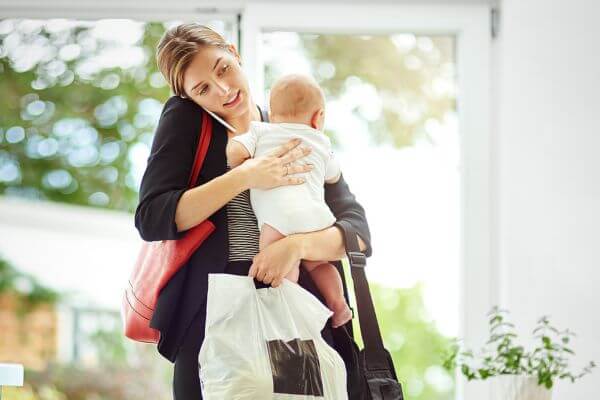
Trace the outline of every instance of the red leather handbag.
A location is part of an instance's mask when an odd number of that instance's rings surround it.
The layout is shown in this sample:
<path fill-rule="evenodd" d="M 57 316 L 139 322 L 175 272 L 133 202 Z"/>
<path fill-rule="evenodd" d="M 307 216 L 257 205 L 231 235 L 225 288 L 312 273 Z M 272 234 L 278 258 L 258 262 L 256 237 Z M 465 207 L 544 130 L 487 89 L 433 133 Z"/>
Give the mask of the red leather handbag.
<path fill-rule="evenodd" d="M 158 343 L 160 335 L 159 331 L 150 327 L 149 324 L 154 312 L 159 293 L 169 280 L 185 263 L 209 235 L 214 231 L 215 227 L 213 223 L 207 219 L 194 227 L 189 229 L 181 239 L 147 242 L 143 243 L 139 253 L 130 278 L 122 299 L 121 313 L 125 336 L 135 341 L 150 343 Z M 203 110 L 201 131 L 191 175 L 187 187 L 192 188 L 198 177 L 208 149 L 212 134 L 212 118 Z"/>

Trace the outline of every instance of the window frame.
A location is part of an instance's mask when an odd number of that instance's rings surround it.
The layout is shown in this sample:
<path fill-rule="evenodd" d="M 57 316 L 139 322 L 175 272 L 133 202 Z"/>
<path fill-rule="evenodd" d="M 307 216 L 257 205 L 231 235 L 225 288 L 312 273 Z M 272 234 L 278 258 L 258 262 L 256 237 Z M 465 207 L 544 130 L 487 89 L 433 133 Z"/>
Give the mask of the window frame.
<path fill-rule="evenodd" d="M 457 112 L 459 117 L 461 222 L 460 243 L 459 333 L 468 347 L 479 348 L 488 336 L 486 315 L 499 299 L 498 266 L 493 262 L 495 227 L 492 217 L 493 203 L 493 189 L 491 118 L 491 44 L 490 7 L 486 5 L 383 5 L 313 4 L 309 7 L 301 3 L 247 3 L 242 15 L 241 28 L 242 35 L 241 48 L 244 65 L 256 102 L 264 105 L 264 71 L 260 46 L 260 33 L 282 30 L 307 33 L 382 34 L 408 32 L 427 35 L 443 34 L 455 36 L 458 91 L 457 98 Z M 456 397 L 472 400 L 489 398 L 491 387 L 486 381 L 465 385 L 466 380 L 456 371 Z"/>

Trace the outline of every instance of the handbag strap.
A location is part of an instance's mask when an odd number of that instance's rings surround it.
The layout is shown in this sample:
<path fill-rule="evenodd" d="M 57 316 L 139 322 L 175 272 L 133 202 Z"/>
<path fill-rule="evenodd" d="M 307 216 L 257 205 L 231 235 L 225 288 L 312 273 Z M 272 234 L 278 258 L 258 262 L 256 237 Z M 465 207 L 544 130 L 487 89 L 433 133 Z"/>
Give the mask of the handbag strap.
<path fill-rule="evenodd" d="M 188 182 L 188 187 L 193 188 L 197 180 L 209 147 L 212 136 L 212 120 L 208 113 L 202 110 L 202 117 L 201 128 L 195 155 L 195 157 L 191 175 Z"/>
<path fill-rule="evenodd" d="M 376 370 L 387 369 L 389 365 L 387 358 L 387 351 L 385 350 L 371 295 L 365 272 L 366 262 L 366 257 L 360 250 L 356 231 L 348 221 L 340 220 L 334 224 L 342 229 L 345 243 L 345 247 L 349 262 L 351 271 L 359 317 L 359 323 L 365 350 L 367 369 L 372 370 Z"/>

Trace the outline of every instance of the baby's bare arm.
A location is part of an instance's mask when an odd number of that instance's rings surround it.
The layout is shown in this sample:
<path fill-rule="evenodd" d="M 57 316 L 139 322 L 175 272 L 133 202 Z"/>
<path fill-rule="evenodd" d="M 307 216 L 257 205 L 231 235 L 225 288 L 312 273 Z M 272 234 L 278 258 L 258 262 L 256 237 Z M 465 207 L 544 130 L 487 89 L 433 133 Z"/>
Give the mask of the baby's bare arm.
<path fill-rule="evenodd" d="M 250 158 L 250 154 L 244 145 L 234 140 L 229 140 L 226 149 L 226 156 L 230 164 L 231 168 L 237 167 L 247 159 Z"/>

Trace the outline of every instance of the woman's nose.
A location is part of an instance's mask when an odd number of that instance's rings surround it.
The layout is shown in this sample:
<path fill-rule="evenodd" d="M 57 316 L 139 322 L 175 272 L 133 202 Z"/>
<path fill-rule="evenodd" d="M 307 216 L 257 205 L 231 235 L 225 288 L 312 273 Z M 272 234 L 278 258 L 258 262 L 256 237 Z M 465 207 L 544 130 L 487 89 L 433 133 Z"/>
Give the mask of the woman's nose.
<path fill-rule="evenodd" d="M 220 95 L 224 96 L 230 92 L 230 90 L 229 85 L 222 81 L 216 81 L 215 83 Z"/>

